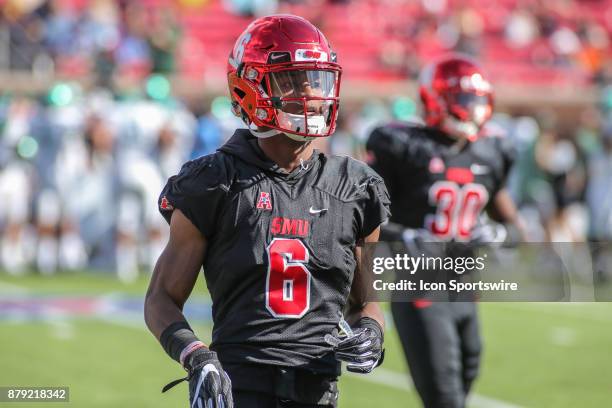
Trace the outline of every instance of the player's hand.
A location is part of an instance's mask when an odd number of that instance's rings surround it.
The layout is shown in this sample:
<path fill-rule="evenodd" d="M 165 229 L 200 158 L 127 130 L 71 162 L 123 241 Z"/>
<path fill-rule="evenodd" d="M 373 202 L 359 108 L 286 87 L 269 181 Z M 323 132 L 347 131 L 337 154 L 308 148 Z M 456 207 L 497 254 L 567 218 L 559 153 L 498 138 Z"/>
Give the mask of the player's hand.
<path fill-rule="evenodd" d="M 503 244 L 506 240 L 508 236 L 508 232 L 506 228 L 503 224 L 491 222 L 478 224 L 472 231 L 470 237 L 470 243 L 474 246 L 481 246 Z"/>
<path fill-rule="evenodd" d="M 222 367 L 216 353 L 207 349 L 203 348 L 194 351 L 187 357 L 185 365 L 189 372 L 188 378 L 189 382 L 190 408 L 234 408 L 233 402 L 231 382 L 229 377 Z"/>
<path fill-rule="evenodd" d="M 381 364 L 384 358 L 384 351 L 382 347 L 384 339 L 382 328 L 374 319 L 366 317 L 360 319 L 353 328 L 342 330 L 345 333 L 339 333 L 336 329 L 333 334 L 325 337 L 326 342 L 334 347 L 333 349 L 338 360 L 346 362 L 348 371 L 365 374 L 370 373 L 373 369 Z"/>
<path fill-rule="evenodd" d="M 421 228 L 417 229 L 407 228 L 402 231 L 402 239 L 408 251 L 408 253 L 414 256 L 418 256 L 422 254 L 432 257 L 444 257 L 446 252 L 447 242 L 427 229 Z"/>

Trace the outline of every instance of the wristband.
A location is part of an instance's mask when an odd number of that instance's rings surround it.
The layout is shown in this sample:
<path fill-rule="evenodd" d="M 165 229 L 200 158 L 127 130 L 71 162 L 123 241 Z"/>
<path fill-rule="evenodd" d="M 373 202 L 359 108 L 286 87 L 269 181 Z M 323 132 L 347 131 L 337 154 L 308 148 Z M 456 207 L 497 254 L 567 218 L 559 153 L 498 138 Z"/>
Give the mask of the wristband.
<path fill-rule="evenodd" d="M 191 352 L 205 345 L 197 337 L 189 325 L 186 321 L 181 321 L 170 324 L 163 332 L 160 337 L 160 343 L 168 355 L 176 361 L 182 364 L 182 362 L 188 353 L 183 353 L 189 346 L 193 347 L 190 352 Z"/>
<path fill-rule="evenodd" d="M 205 348 L 206 346 L 203 342 L 199 341 L 194 341 L 194 342 L 190 344 L 182 350 L 180 354 L 179 361 L 182 366 L 185 366 L 185 358 L 189 355 L 194 351 L 200 348 Z"/>

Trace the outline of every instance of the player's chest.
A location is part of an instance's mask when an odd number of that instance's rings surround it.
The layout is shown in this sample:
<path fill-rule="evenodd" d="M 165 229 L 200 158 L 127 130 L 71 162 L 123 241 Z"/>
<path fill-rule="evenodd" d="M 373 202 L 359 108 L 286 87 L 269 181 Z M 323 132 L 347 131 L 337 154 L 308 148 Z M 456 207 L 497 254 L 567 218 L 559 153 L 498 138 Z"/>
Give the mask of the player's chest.
<path fill-rule="evenodd" d="M 420 174 L 420 177 L 416 177 L 416 183 L 413 190 L 420 200 L 427 200 L 431 205 L 435 205 L 442 201 L 459 201 L 466 197 L 477 197 L 486 203 L 496 187 L 496 167 L 495 158 L 476 155 L 469 151 L 455 154 L 431 152 L 423 158 L 418 169 L 414 170 Z"/>
<path fill-rule="evenodd" d="M 234 232 L 244 240 L 250 240 L 255 245 L 267 245 L 275 239 L 296 239 L 302 242 L 311 250 L 318 253 L 327 253 L 337 246 L 352 245 L 356 238 L 356 234 L 353 204 L 340 201 L 306 182 L 293 185 L 275 182 L 271 179 L 266 179 L 240 192 L 236 197 L 233 204 Z"/>

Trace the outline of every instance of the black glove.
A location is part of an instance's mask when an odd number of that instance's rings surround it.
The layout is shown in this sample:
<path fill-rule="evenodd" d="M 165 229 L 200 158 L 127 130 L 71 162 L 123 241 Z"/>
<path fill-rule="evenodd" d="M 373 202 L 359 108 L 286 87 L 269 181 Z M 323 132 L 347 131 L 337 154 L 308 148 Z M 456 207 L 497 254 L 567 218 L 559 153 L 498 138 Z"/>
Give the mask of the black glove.
<path fill-rule="evenodd" d="M 481 223 L 475 226 L 471 232 L 469 243 L 475 247 L 502 244 L 505 242 L 508 237 L 508 232 L 504 224 L 488 222 L 486 223 Z"/>
<path fill-rule="evenodd" d="M 325 339 L 333 348 L 337 360 L 346 362 L 348 371 L 365 374 L 370 372 L 376 367 L 382 364 L 384 357 L 384 351 L 382 347 L 384 339 L 382 328 L 374 319 L 368 317 L 364 317 L 359 320 L 355 326 L 351 328 L 352 333 L 348 333 L 340 335 L 337 328 L 332 335 L 327 335 Z"/>
<path fill-rule="evenodd" d="M 506 224 L 491 222 L 480 223 L 472 230 L 470 242 L 472 246 L 477 247 L 487 246 L 492 247 L 513 248 L 520 244 L 523 240 L 522 234 L 516 224 L 512 223 L 506 223 Z"/>
<path fill-rule="evenodd" d="M 162 393 L 167 391 L 183 381 L 189 381 L 189 399 L 191 408 L 234 408 L 231 381 L 229 377 L 222 367 L 216 353 L 205 348 L 199 348 L 188 355 L 185 362 L 185 368 L 188 372 L 188 376 L 170 383 L 163 388 Z"/>
<path fill-rule="evenodd" d="M 194 408 L 234 408 L 232 393 L 231 381 L 229 377 L 222 367 L 215 352 L 203 348 L 193 351 L 187 358 L 185 365 L 189 373 L 188 379 L 189 383 L 190 407 Z"/>
<path fill-rule="evenodd" d="M 446 250 L 447 242 L 428 230 L 423 228 L 415 229 L 407 228 L 402 231 L 402 239 L 405 244 L 409 254 L 412 256 L 418 257 L 422 254 L 426 256 L 434 257 L 439 256 L 443 257 Z"/>

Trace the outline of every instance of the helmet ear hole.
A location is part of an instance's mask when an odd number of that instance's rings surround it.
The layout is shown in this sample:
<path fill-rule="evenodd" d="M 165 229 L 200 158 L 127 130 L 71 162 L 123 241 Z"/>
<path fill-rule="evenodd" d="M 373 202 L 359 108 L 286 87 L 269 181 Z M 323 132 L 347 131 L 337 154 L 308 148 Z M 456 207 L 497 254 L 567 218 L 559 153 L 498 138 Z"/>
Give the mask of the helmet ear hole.
<path fill-rule="evenodd" d="M 438 124 L 441 119 L 441 105 L 439 100 L 433 95 L 424 87 L 421 87 L 419 92 L 422 103 L 425 113 L 426 121 L 430 126 L 434 126 Z"/>
<path fill-rule="evenodd" d="M 234 87 L 233 91 L 240 99 L 241 101 L 246 95 L 246 93 L 239 88 L 235 87 Z"/>

